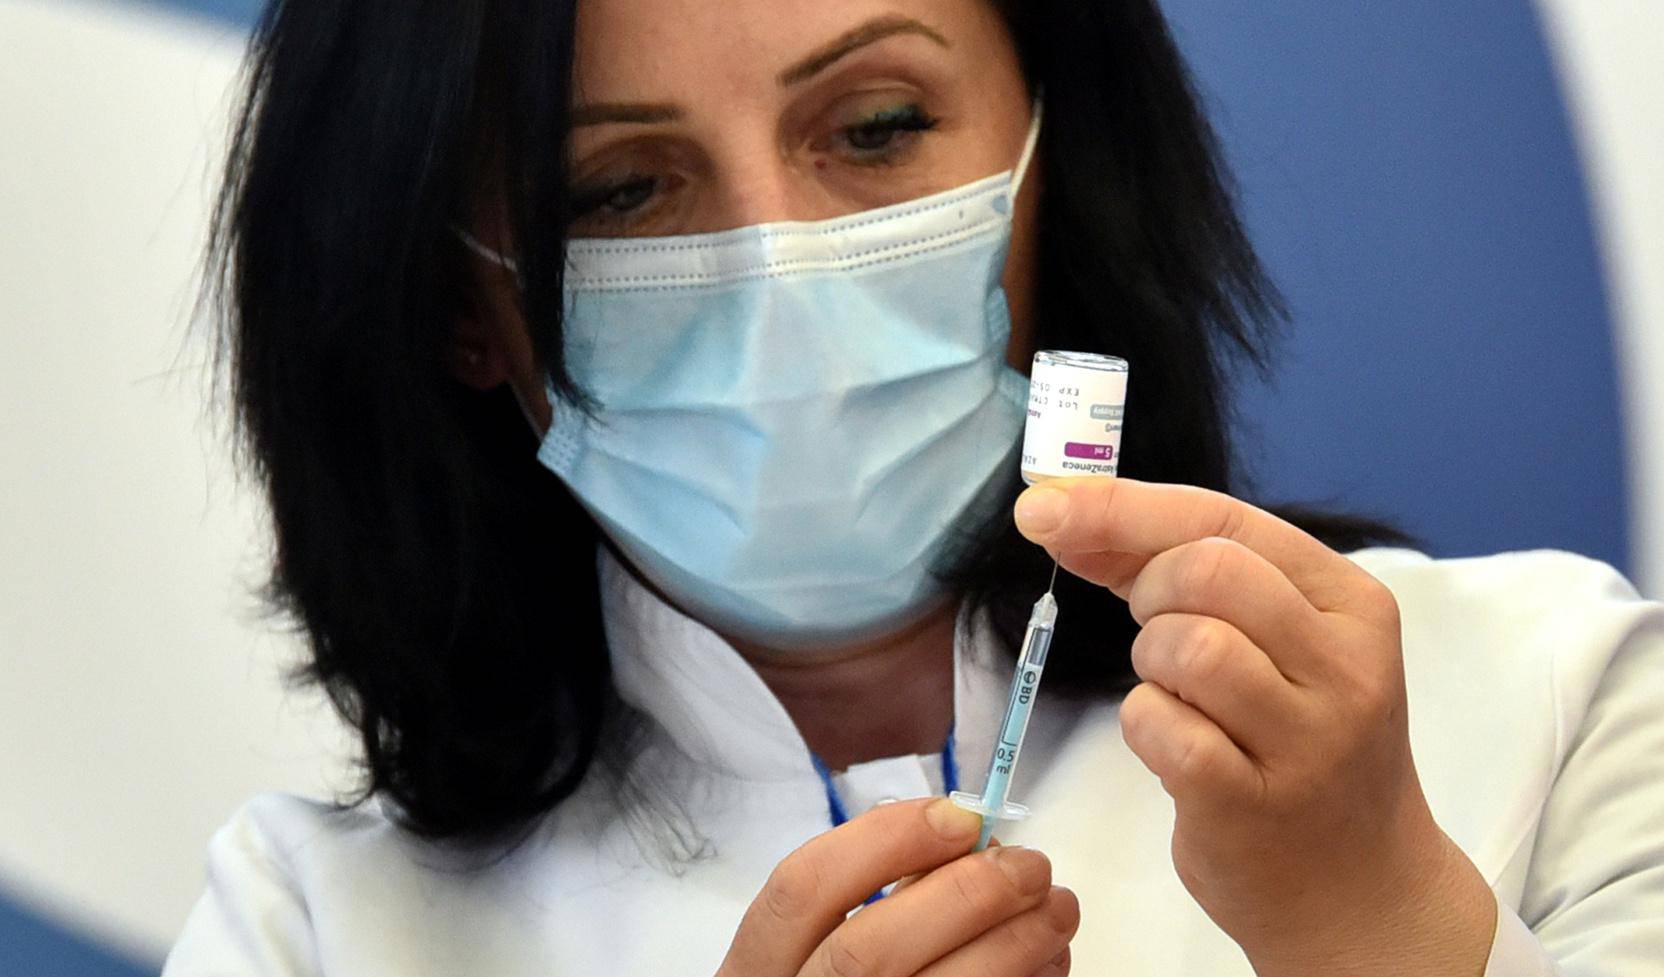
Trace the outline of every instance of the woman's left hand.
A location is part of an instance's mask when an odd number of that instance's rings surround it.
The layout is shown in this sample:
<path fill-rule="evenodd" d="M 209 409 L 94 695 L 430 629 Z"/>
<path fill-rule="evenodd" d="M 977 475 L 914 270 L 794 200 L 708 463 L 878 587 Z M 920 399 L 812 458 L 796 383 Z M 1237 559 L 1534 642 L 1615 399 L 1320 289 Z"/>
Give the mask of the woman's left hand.
<path fill-rule="evenodd" d="M 1495 901 L 1482 875 L 1435 823 L 1420 786 L 1409 747 L 1398 607 L 1388 588 L 1351 561 L 1282 519 L 1226 495 L 1192 487 L 1096 477 L 1049 480 L 1024 492 L 1015 505 L 1018 529 L 1057 557 L 1064 568 L 1125 598 L 1142 630 L 1132 646 L 1132 665 L 1143 682 L 1128 694 L 1119 712 L 1124 739 L 1174 799 L 1176 818 L 1171 851 L 1180 880 L 1211 918 L 1242 946 L 1259 975 L 1479 975 L 1484 971 L 1496 919 Z"/>

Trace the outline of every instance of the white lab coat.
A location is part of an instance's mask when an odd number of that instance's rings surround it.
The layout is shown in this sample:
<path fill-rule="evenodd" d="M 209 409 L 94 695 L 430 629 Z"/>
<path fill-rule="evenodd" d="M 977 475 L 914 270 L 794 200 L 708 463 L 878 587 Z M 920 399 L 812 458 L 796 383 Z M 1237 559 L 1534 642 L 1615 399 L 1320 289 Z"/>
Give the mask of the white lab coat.
<path fill-rule="evenodd" d="M 775 863 L 829 825 L 826 793 L 785 710 L 743 660 L 713 633 L 662 603 L 605 554 L 601 557 L 604 613 L 620 693 L 658 723 L 635 767 L 658 800 L 626 802 L 605 776 L 593 776 L 508 859 L 478 872 L 393 828 L 377 804 L 339 814 L 322 804 L 276 793 L 253 798 L 214 836 L 208 850 L 207 886 L 166 964 L 163 977 L 250 975 L 549 977 L 553 975 L 701 975 L 715 972 L 743 912 Z M 1555 551 L 1436 561 L 1405 550 L 1373 549 L 1352 556 L 1392 588 L 1401 604 L 1413 747 L 1421 780 L 1437 820 L 1475 862 L 1498 896 L 1498 926 L 1486 977 L 1664 975 L 1664 605 L 1642 601 L 1620 576 L 1603 564 Z M 1246 976 L 1253 972 L 1239 948 L 1203 914 L 1180 884 L 1170 863 L 1171 800 L 1121 740 L 1114 704 L 1077 701 L 1043 689 L 1012 795 L 1037 813 L 1001 836 L 1045 850 L 1058 880 L 1079 895 L 1083 923 L 1073 943 L 1073 973 L 1121 977 Z M 978 789 L 1010 677 L 979 622 L 961 613 L 956 642 L 956 742 L 966 788 Z M 852 816 L 884 797 L 917 797 L 940 789 L 939 757 L 908 756 L 857 764 L 837 780 Z M 621 802 L 637 813 L 681 810 L 701 836 L 675 858 L 666 821 L 619 814 Z M 1091 627 L 1063 609 L 1062 627 Z"/>

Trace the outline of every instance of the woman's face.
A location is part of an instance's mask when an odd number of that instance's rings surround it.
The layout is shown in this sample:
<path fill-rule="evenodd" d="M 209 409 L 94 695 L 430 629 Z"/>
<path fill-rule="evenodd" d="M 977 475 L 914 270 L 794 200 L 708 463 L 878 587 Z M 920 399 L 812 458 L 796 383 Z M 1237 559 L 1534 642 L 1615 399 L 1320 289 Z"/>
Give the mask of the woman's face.
<path fill-rule="evenodd" d="M 712 231 L 773 221 L 823 219 L 879 207 L 953 188 L 1014 167 L 1029 127 L 1031 102 L 1005 22 L 989 0 L 585 0 L 579 5 L 571 149 L 572 192 L 578 214 L 573 236 L 657 236 Z M 482 274 L 495 325 L 464 324 L 458 373 L 478 387 L 514 382 L 541 424 L 549 421 L 528 334 L 516 317 L 503 275 Z M 1037 169 L 1031 171 L 1017 200 L 1011 250 L 1003 278 L 1014 322 L 1007 360 L 1022 370 L 1030 357 Z M 480 228 L 486 239 L 506 243 L 500 225 Z"/>

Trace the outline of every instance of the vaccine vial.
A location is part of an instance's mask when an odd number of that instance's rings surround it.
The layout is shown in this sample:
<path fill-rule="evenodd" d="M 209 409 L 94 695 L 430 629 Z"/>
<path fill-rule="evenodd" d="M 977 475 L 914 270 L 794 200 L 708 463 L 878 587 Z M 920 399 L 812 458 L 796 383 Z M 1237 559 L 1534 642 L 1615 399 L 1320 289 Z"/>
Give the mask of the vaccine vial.
<path fill-rule="evenodd" d="M 1020 476 L 1028 485 L 1050 477 L 1116 474 L 1120 453 L 1129 364 L 1121 358 L 1091 353 L 1046 350 L 1035 353 L 1032 364 Z"/>

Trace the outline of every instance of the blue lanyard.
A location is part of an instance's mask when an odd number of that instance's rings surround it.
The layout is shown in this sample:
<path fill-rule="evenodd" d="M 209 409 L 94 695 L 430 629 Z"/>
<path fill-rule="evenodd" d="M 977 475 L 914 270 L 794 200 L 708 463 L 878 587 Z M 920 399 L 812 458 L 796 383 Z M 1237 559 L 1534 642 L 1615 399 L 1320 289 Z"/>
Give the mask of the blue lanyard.
<path fill-rule="evenodd" d="M 849 821 L 848 813 L 833 781 L 831 772 L 823 760 L 811 751 L 810 757 L 814 767 L 822 782 L 826 794 L 831 824 L 835 828 Z M 941 754 L 942 774 L 945 792 L 950 794 L 958 789 L 958 767 L 953 748 L 954 739 L 953 730 L 951 726 Z M 884 896 L 881 888 L 865 900 L 863 904 L 869 904 Z"/>

